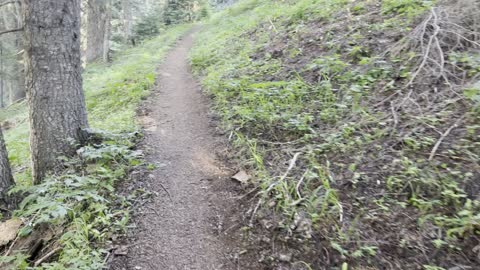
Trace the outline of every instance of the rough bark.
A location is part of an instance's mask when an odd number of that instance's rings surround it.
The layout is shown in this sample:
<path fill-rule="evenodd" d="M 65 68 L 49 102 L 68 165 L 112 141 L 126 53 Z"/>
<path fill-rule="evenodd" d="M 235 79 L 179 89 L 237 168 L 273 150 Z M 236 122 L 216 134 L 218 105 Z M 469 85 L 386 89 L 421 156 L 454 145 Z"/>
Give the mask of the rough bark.
<path fill-rule="evenodd" d="M 105 55 L 104 46 L 104 41 L 107 30 L 108 26 L 110 22 L 108 18 L 108 11 L 107 0 L 88 0 L 87 7 L 87 39 L 86 58 L 86 62 L 89 63 L 103 57 Z"/>
<path fill-rule="evenodd" d="M 12 176 L 8 158 L 7 150 L 5 145 L 1 128 L 0 129 L 0 207 L 10 209 L 14 206 L 14 200 L 12 196 L 8 196 L 7 191 L 14 185 L 14 181 Z"/>
<path fill-rule="evenodd" d="M 105 26 L 105 30 L 103 40 L 103 60 L 105 63 L 109 62 L 110 43 L 111 29 L 111 10 L 110 1 L 106 0 L 106 11 Z"/>
<path fill-rule="evenodd" d="M 4 85 L 5 83 L 4 74 L 3 61 L 3 44 L 0 44 L 0 73 L 2 77 L 1 79 L 0 77 L 0 108 L 3 108 L 4 106 Z"/>
<path fill-rule="evenodd" d="M 25 24 L 25 50 L 27 101 L 29 106 L 30 131 L 30 142 L 34 182 L 38 183 L 48 171 L 59 165 L 58 157 L 74 155 L 76 148 L 74 143 L 83 142 L 84 138 L 83 128 L 88 127 L 84 95 L 82 88 L 82 70 L 80 54 L 80 0 L 23 0 Z"/>

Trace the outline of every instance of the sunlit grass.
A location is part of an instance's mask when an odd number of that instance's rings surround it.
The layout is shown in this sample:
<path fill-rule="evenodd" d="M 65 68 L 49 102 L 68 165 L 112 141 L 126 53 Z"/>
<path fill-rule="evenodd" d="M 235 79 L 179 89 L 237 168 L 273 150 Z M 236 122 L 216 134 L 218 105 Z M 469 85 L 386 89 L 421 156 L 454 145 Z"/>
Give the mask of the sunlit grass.
<path fill-rule="evenodd" d="M 127 49 L 115 55 L 113 62 L 108 64 L 100 63 L 95 63 L 88 66 L 84 73 L 84 84 L 90 127 L 94 129 L 100 129 L 111 132 L 129 132 L 137 129 L 135 118 L 136 109 L 140 101 L 147 96 L 154 83 L 155 77 L 155 68 L 178 37 L 182 35 L 191 26 L 181 25 L 167 30 L 159 36 L 147 41 L 136 47 Z M 9 108 L 0 111 L 0 121 L 8 121 L 13 127 L 4 132 L 10 160 L 18 183 L 29 183 L 30 158 L 29 147 L 28 112 L 25 102 L 8 107 Z"/>

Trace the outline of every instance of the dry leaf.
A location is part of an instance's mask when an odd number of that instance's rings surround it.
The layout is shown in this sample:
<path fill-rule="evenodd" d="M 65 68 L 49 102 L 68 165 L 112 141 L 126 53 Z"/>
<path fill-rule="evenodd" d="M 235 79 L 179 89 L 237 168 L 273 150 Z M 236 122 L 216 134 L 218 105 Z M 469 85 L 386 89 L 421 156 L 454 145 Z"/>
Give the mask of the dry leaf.
<path fill-rule="evenodd" d="M 251 178 L 250 177 L 245 171 L 242 170 L 233 176 L 232 175 L 232 179 L 237 181 L 243 184 L 247 183 Z"/>

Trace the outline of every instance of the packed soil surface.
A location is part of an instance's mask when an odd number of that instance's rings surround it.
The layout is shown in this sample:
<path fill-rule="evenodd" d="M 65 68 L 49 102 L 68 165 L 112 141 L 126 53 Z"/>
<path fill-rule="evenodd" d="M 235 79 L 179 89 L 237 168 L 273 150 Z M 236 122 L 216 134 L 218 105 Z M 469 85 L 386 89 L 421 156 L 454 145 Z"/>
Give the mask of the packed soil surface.
<path fill-rule="evenodd" d="M 188 59 L 188 52 L 192 45 L 196 28 L 177 43 L 158 70 L 157 86 L 150 98 L 145 103 L 140 118 L 145 130 L 145 137 L 142 147 L 146 154 L 147 161 L 155 165 L 155 169 L 141 174 L 141 179 L 134 180 L 135 189 L 140 187 L 153 194 L 153 198 L 134 209 L 133 227 L 124 246 L 117 249 L 126 251 L 117 252 L 110 268 L 143 270 L 192 269 L 207 270 L 222 269 L 247 269 L 240 266 L 239 245 L 234 239 L 241 239 L 239 230 L 229 230 L 230 234 L 225 232 L 226 225 L 235 227 L 238 221 L 233 211 L 237 186 L 230 178 L 236 170 L 229 169 L 219 157 L 226 148 L 221 136 L 215 132 L 215 125 L 209 116 L 208 99 L 203 96 L 200 87 L 191 74 Z"/>

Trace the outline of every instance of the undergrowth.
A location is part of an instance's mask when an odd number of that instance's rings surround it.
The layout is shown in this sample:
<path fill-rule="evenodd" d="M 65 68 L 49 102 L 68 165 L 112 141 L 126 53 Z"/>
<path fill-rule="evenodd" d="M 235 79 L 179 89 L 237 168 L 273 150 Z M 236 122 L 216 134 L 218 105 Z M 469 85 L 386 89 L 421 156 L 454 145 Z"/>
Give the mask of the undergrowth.
<path fill-rule="evenodd" d="M 108 64 L 96 63 L 89 65 L 84 73 L 84 85 L 90 126 L 94 132 L 91 141 L 85 146 L 79 148 L 75 157 L 62 159 L 65 169 L 54 172 L 38 185 L 32 186 L 29 167 L 29 155 L 27 110 L 24 103 L 14 105 L 0 112 L 0 118 L 7 130 L 5 133 L 7 145 L 17 184 L 13 191 L 25 198 L 14 213 L 14 217 L 22 219 L 24 223 L 16 241 L 0 257 L 0 266 L 15 269 L 101 269 L 105 266 L 108 251 L 106 246 L 113 234 L 122 234 L 126 228 L 129 216 L 129 205 L 135 194 L 124 197 L 116 192 L 118 182 L 124 180 L 133 168 L 142 164 L 142 153 L 134 150 L 137 140 L 141 137 L 135 120 L 136 110 L 139 104 L 148 94 L 154 83 L 156 66 L 162 59 L 169 48 L 190 26 L 184 25 L 171 28 L 159 36 L 136 47 L 128 49 L 115 55 L 114 60 Z M 39 254 L 44 255 L 53 250 L 55 255 L 39 265 L 33 265 L 38 260 L 15 250 L 24 241 L 32 238 L 43 239 Z"/>
<path fill-rule="evenodd" d="M 264 1 L 246 0 L 214 16 L 198 39 L 191 56 L 193 68 L 202 78 L 203 87 L 212 97 L 225 129 L 229 131 L 244 165 L 257 175 L 252 184 L 262 189 L 259 197 L 249 213 L 252 234 L 265 233 L 274 235 L 278 243 L 274 253 L 260 256 L 266 264 L 279 263 L 278 254 L 284 249 L 295 249 L 292 265 L 308 263 L 315 269 L 370 267 L 377 269 L 447 269 L 458 266 L 473 267 L 479 264 L 480 204 L 476 182 L 479 178 L 480 150 L 478 71 L 478 24 L 474 23 L 475 1 L 442 2 L 422 0 L 380 1 L 305 0 L 297 1 Z M 260 241 L 259 245 L 269 249 L 271 245 Z"/>

